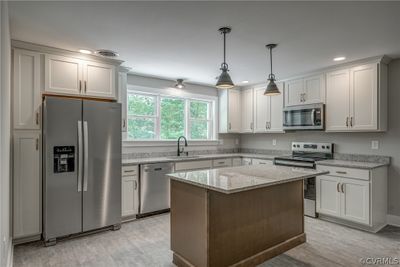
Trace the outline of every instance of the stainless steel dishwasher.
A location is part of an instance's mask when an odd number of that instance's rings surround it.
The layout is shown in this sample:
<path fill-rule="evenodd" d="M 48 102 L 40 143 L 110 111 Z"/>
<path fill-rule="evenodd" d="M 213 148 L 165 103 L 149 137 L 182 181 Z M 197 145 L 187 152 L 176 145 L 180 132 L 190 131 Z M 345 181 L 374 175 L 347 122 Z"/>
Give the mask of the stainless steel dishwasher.
<path fill-rule="evenodd" d="M 174 171 L 174 163 L 156 163 L 154 164 L 148 164 L 140 166 L 139 191 L 140 202 L 139 203 L 139 213 L 138 217 L 141 217 L 153 214 L 165 212 L 169 210 L 170 206 L 170 185 L 169 178 L 165 175 Z"/>

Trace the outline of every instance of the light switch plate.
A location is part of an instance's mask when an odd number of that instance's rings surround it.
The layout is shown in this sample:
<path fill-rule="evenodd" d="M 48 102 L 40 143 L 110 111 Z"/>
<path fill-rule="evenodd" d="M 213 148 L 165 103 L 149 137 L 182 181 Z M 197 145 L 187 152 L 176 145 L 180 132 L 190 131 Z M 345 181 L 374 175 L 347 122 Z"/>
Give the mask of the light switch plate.
<path fill-rule="evenodd" d="M 276 146 L 277 142 L 276 138 L 275 140 L 274 138 L 272 141 L 273 146 Z"/>
<path fill-rule="evenodd" d="M 371 141 L 371 149 L 379 149 L 379 141 L 375 140 Z"/>

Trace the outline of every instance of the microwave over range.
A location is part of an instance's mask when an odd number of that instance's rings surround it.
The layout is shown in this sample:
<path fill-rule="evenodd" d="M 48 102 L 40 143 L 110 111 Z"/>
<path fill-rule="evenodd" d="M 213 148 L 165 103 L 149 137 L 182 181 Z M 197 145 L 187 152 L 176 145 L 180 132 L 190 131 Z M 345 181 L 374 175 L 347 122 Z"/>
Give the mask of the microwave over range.
<path fill-rule="evenodd" d="M 324 104 L 313 104 L 309 105 L 305 105 L 284 108 L 283 113 L 283 130 L 324 130 Z"/>

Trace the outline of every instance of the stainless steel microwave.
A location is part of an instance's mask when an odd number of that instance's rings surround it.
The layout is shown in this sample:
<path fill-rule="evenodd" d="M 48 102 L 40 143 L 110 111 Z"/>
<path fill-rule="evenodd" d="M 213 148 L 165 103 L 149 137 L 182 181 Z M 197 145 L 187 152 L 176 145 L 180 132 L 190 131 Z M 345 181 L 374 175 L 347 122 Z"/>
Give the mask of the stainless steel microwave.
<path fill-rule="evenodd" d="M 284 108 L 283 113 L 283 130 L 324 130 L 324 104 L 312 104 L 310 105 L 306 105 L 290 107 Z"/>

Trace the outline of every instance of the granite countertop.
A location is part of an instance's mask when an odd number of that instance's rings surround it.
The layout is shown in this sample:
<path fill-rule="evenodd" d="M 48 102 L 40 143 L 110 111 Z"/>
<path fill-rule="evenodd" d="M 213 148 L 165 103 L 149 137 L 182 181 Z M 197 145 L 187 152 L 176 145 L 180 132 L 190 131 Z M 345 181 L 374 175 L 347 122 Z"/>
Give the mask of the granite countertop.
<path fill-rule="evenodd" d="M 180 158 L 170 157 L 137 158 L 133 159 L 126 159 L 122 160 L 122 165 L 129 165 L 146 164 L 153 163 L 170 162 L 187 161 L 206 160 L 222 158 L 244 157 L 249 157 L 253 158 L 262 159 L 273 160 L 277 155 L 256 154 L 242 153 L 225 153 L 221 154 L 198 155 L 194 157 L 184 157 Z"/>
<path fill-rule="evenodd" d="M 326 171 L 319 171 L 311 169 L 295 168 L 291 167 L 279 166 L 251 165 L 217 169 L 182 172 L 168 174 L 169 177 L 174 180 L 194 185 L 227 194 L 251 190 L 254 189 L 300 180 L 329 173 Z"/>
<path fill-rule="evenodd" d="M 369 162 L 355 161 L 343 160 L 339 160 L 331 159 L 333 160 L 329 160 L 317 161 L 316 163 L 317 165 L 326 166 L 345 167 L 349 168 L 368 169 L 372 169 L 384 166 L 388 166 L 390 164 L 386 162 L 379 163 L 381 162 Z"/>

